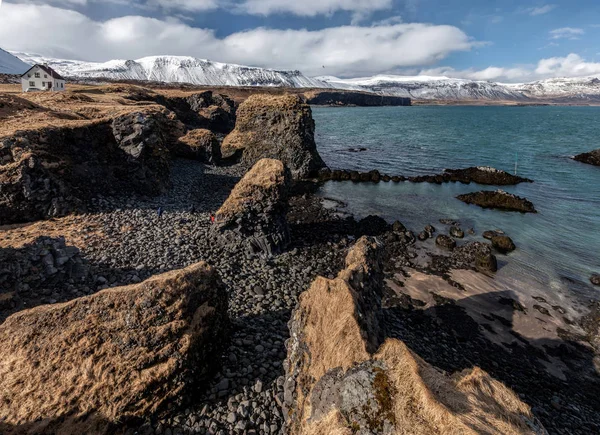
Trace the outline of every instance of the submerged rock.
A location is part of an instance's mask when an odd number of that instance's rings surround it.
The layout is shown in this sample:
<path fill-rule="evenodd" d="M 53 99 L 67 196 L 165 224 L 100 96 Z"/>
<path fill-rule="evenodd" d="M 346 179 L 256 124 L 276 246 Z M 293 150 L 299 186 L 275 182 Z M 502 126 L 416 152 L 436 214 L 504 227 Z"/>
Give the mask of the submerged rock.
<path fill-rule="evenodd" d="M 580 154 L 573 157 L 574 160 L 584 163 L 597 166 L 600 166 L 600 149 L 599 149 L 586 153 Z"/>
<path fill-rule="evenodd" d="M 221 241 L 226 244 L 243 245 L 250 254 L 264 255 L 268 257 L 283 252 L 290 242 L 290 235 L 286 215 L 288 207 L 287 197 L 289 193 L 291 178 L 289 171 L 281 161 L 272 159 L 262 159 L 248 172 L 234 188 L 229 197 L 216 213 L 213 231 L 217 233 Z"/>
<path fill-rule="evenodd" d="M 600 274 L 594 274 L 590 277 L 590 281 L 593 285 L 597 286 L 600 286 Z"/>
<path fill-rule="evenodd" d="M 439 371 L 414 354 L 403 342 L 395 339 L 383 340 L 383 319 L 381 306 L 382 278 L 379 246 L 375 239 L 362 237 L 347 255 L 346 268 L 333 280 L 318 277 L 302 296 L 290 322 L 290 338 L 286 344 L 289 353 L 285 362 L 286 376 L 284 387 L 284 413 L 288 434 L 400 434 L 451 433 L 546 434 L 544 430 L 527 406 L 512 391 L 477 367 L 449 376 Z"/>
<path fill-rule="evenodd" d="M 240 105 L 237 111 L 236 129 L 224 139 L 222 146 L 222 152 L 225 157 L 232 155 L 239 150 L 243 150 L 242 163 L 249 168 L 262 158 L 271 158 L 280 160 L 290 169 L 292 176 L 296 179 L 306 178 L 317 174 L 325 165 L 317 150 L 314 138 L 315 126 L 310 107 L 297 96 L 291 95 L 276 96 L 270 95 L 252 95 Z"/>
<path fill-rule="evenodd" d="M 483 191 L 470 193 L 457 196 L 458 199 L 468 204 L 472 204 L 477 205 L 483 208 L 489 208 L 510 211 L 516 211 L 524 213 L 537 213 L 533 204 L 528 200 L 506 192 L 501 190 L 495 191 Z"/>
<path fill-rule="evenodd" d="M 204 386 L 215 367 L 227 330 L 227 293 L 215 270 L 203 262 L 184 269 L 170 272 L 150 279 L 140 284 L 110 289 L 63 304 L 42 306 L 10 316 L 0 327 L 0 342 L 3 354 L 0 364 L 0 419 L 5 433 L 117 433 L 123 424 L 161 414 L 167 407 L 177 405 L 193 389 Z"/>
<path fill-rule="evenodd" d="M 449 231 L 449 233 L 452 237 L 461 239 L 465 236 L 464 232 L 460 227 L 456 226 L 452 226 Z"/>

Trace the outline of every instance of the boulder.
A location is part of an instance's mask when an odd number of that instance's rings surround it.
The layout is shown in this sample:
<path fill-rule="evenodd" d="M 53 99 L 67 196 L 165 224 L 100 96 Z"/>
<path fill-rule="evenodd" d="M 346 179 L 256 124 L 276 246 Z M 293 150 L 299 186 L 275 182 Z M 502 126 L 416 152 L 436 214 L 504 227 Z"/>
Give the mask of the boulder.
<path fill-rule="evenodd" d="M 452 226 L 449 231 L 449 233 L 452 237 L 460 239 L 464 238 L 465 235 L 463 230 L 460 227 L 456 226 Z"/>
<path fill-rule="evenodd" d="M 594 274 L 590 277 L 590 281 L 593 285 L 597 286 L 600 286 L 600 274 Z"/>
<path fill-rule="evenodd" d="M 234 188 L 226 201 L 216 213 L 212 230 L 225 245 L 237 246 L 242 244 L 249 254 L 269 257 L 283 251 L 289 245 L 290 237 L 286 216 L 288 205 L 287 199 L 289 194 L 291 179 L 289 171 L 281 161 L 272 159 L 263 159 L 256 163 Z"/>
<path fill-rule="evenodd" d="M 500 190 L 496 191 L 483 191 L 465 194 L 457 196 L 458 199 L 468 204 L 473 204 L 485 208 L 497 209 L 507 211 L 516 211 L 524 213 L 537 213 L 533 204 L 528 200 Z"/>
<path fill-rule="evenodd" d="M 424 230 L 428 235 L 430 237 L 434 236 L 433 235 L 436 231 L 435 226 L 434 228 L 431 224 L 425 226 Z"/>
<path fill-rule="evenodd" d="M 373 238 L 362 237 L 348 255 L 345 269 L 334 279 L 317 278 L 309 289 L 302 294 L 290 322 L 290 338 L 286 343 L 288 354 L 285 361 L 284 406 L 287 433 L 292 435 L 343 434 L 476 434 L 483 433 L 506 434 L 545 434 L 544 430 L 527 406 L 512 391 L 477 367 L 449 376 L 436 369 L 417 356 L 400 340 L 382 338 L 385 333 L 381 307 L 382 271 L 379 246 Z"/>
<path fill-rule="evenodd" d="M 472 167 L 464 169 L 446 169 L 443 175 L 446 181 L 455 181 L 465 183 L 469 183 L 473 182 L 478 184 L 487 185 L 514 185 L 525 182 L 533 182 L 532 180 L 514 175 L 504 171 L 491 167 L 481 166 L 483 167 Z"/>
<path fill-rule="evenodd" d="M 503 233 L 497 230 L 487 230 L 482 233 L 482 237 L 486 239 L 490 240 L 495 236 L 500 235 L 504 234 Z"/>
<path fill-rule="evenodd" d="M 438 235 L 436 238 L 435 242 L 438 247 L 451 251 L 452 250 L 456 247 L 456 241 L 452 238 L 446 235 Z"/>
<path fill-rule="evenodd" d="M 514 251 L 516 249 L 516 245 L 514 243 L 511 238 L 505 235 L 496 235 L 491 238 L 492 245 L 495 249 L 504 254 Z"/>
<path fill-rule="evenodd" d="M 492 273 L 496 272 L 498 269 L 497 259 L 492 253 L 488 246 L 487 249 L 479 249 L 475 254 L 475 267 L 477 271 L 485 273 L 491 272 Z"/>
<path fill-rule="evenodd" d="M 373 215 L 369 215 L 358 222 L 356 228 L 356 236 L 359 237 L 364 235 L 371 236 L 377 236 L 381 235 L 386 232 L 390 229 L 390 225 L 382 218 L 378 216 Z"/>
<path fill-rule="evenodd" d="M 221 160 L 221 154 L 220 145 L 218 140 L 214 133 L 206 129 L 197 129 L 189 131 L 185 136 L 179 138 L 176 146 L 172 151 L 175 156 L 198 160 L 205 163 L 216 164 Z"/>
<path fill-rule="evenodd" d="M 600 149 L 599 149 L 586 153 L 580 154 L 573 157 L 574 160 L 584 163 L 597 166 L 600 166 Z"/>
<path fill-rule="evenodd" d="M 224 139 L 222 146 L 222 152 L 225 157 L 232 155 L 239 150 L 243 150 L 242 163 L 249 168 L 262 158 L 271 158 L 280 160 L 289 168 L 294 178 L 299 179 L 316 175 L 325 165 L 317 150 L 314 138 L 315 126 L 310 107 L 297 96 L 291 95 L 276 96 L 268 95 L 252 95 L 240 105 L 237 111 L 236 129 Z"/>
<path fill-rule="evenodd" d="M 169 147 L 177 141 L 181 125 L 167 109 L 146 108 L 132 113 L 121 114 L 112 120 L 101 120 L 68 127 L 48 127 L 35 130 L 19 131 L 12 136 L 0 138 L 0 225 L 25 222 L 64 215 L 74 211 L 85 211 L 85 203 L 99 194 L 105 195 L 135 193 L 146 195 L 155 195 L 164 191 L 170 184 L 170 164 Z"/>
<path fill-rule="evenodd" d="M 166 408 L 179 405 L 187 393 L 205 386 L 215 367 L 227 330 L 227 293 L 215 270 L 205 263 L 199 263 L 185 269 L 166 273 L 135 285 L 105 290 L 93 295 L 62 304 L 42 306 L 13 315 L 0 326 L 0 341 L 4 355 L 0 362 L 0 420 L 5 427 L 4 433 L 92 433 L 105 434 L 120 433 L 122 427 L 161 414 Z"/>

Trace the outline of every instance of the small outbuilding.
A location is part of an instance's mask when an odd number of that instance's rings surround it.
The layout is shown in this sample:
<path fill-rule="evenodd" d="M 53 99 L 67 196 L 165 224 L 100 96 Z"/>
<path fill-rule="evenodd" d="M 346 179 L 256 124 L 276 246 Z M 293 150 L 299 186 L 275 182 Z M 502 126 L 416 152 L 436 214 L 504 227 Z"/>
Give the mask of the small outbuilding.
<path fill-rule="evenodd" d="M 42 91 L 65 91 L 66 81 L 63 77 L 50 67 L 46 65 L 36 64 L 21 76 L 22 86 L 23 92 Z"/>

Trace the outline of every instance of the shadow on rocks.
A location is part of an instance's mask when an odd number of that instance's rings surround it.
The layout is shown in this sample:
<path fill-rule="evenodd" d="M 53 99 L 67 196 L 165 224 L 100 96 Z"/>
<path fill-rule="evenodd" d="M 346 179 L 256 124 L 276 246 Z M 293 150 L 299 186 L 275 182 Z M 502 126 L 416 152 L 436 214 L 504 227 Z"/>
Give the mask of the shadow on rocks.
<path fill-rule="evenodd" d="M 402 340 L 421 357 L 433 365 L 447 372 L 454 372 L 478 366 L 511 388 L 528 404 L 550 433 L 568 433 L 579 434 L 600 433 L 600 378 L 594 363 L 594 351 L 572 338 L 565 336 L 559 340 L 544 339 L 530 340 L 513 330 L 513 321 L 515 310 L 522 310 L 513 292 L 505 291 L 490 295 L 479 295 L 455 301 L 438 297 L 436 306 L 419 310 L 419 303 L 407 296 L 405 300 L 397 301 L 385 310 L 388 336 Z M 486 317 L 487 322 L 477 323 L 461 305 L 475 307 L 489 305 L 491 297 L 497 299 L 498 309 Z M 491 334 L 499 337 L 509 335 L 515 339 L 509 343 L 502 340 L 490 340 L 484 333 L 484 328 Z M 547 367 L 561 366 L 564 377 L 560 378 L 551 374 Z"/>

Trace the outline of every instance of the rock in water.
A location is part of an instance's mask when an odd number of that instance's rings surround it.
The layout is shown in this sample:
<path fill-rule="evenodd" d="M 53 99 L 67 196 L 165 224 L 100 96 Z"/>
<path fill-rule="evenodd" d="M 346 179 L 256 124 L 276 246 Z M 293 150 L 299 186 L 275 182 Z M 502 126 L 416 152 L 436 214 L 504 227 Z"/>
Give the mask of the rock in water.
<path fill-rule="evenodd" d="M 297 96 L 291 95 L 276 96 L 266 95 L 252 95 L 240 105 L 237 111 L 237 119 L 234 131 L 225 138 L 222 147 L 223 156 L 228 157 L 243 149 L 242 163 L 249 167 L 253 165 L 262 158 L 273 158 L 282 161 L 290 170 L 296 180 L 317 174 L 325 165 L 317 150 L 314 138 L 315 126 L 310 107 Z"/>
<path fill-rule="evenodd" d="M 477 271 L 485 273 L 488 272 L 496 272 L 498 269 L 497 258 L 493 255 L 489 246 L 485 246 L 487 247 L 478 250 L 475 254 L 475 267 Z"/>
<path fill-rule="evenodd" d="M 590 277 L 590 281 L 593 285 L 597 286 L 600 286 L 600 274 L 594 274 Z"/>
<path fill-rule="evenodd" d="M 532 180 L 514 175 L 504 171 L 491 167 L 480 166 L 482 167 L 472 167 L 464 169 L 446 169 L 443 176 L 449 176 L 449 181 L 456 181 L 464 183 L 469 183 L 473 182 L 478 184 L 487 185 L 514 185 L 525 182 L 532 182 Z"/>
<path fill-rule="evenodd" d="M 245 246 L 251 254 L 256 254 L 269 257 L 283 251 L 289 245 L 290 237 L 286 216 L 288 205 L 287 200 L 290 188 L 291 178 L 289 171 L 281 161 L 272 159 L 263 159 L 256 163 L 253 167 L 234 188 L 229 197 L 216 213 L 213 229 L 224 243 L 232 245 L 233 249 L 240 244 Z"/>
<path fill-rule="evenodd" d="M 597 166 L 600 166 L 600 149 L 599 149 L 586 153 L 580 154 L 572 158 L 575 160 L 584 163 Z"/>
<path fill-rule="evenodd" d="M 438 235 L 436 238 L 435 242 L 438 247 L 451 251 L 452 250 L 456 247 L 456 241 L 450 237 L 446 235 Z"/>
<path fill-rule="evenodd" d="M 227 327 L 227 293 L 215 270 L 205 263 L 199 263 L 182 270 L 173 271 L 150 279 L 140 284 L 110 289 L 66 303 L 39 307 L 12 315 L 0 327 L 0 338 L 3 354 L 0 364 L 0 421 L 4 433 L 116 433 L 123 424 L 160 414 L 167 405 L 177 405 L 190 388 L 202 387 L 212 372 L 222 346 Z"/>
<path fill-rule="evenodd" d="M 524 213 L 537 213 L 533 204 L 528 200 L 500 190 L 495 191 L 483 191 L 470 193 L 457 196 L 458 199 L 468 204 L 472 204 L 477 205 L 483 208 L 489 208 L 510 211 L 516 211 Z"/>
<path fill-rule="evenodd" d="M 452 226 L 449 231 L 449 233 L 452 237 L 461 239 L 465 236 L 464 232 L 460 227 L 456 226 Z"/>
<path fill-rule="evenodd" d="M 382 340 L 383 327 L 381 303 L 382 279 L 378 245 L 375 239 L 362 237 L 348 255 L 345 269 L 333 280 L 318 277 L 302 296 L 290 322 L 290 338 L 286 344 L 288 353 L 285 363 L 284 410 L 289 435 L 350 434 L 474 434 L 484 433 L 507 434 L 546 434 L 527 406 L 510 390 L 477 367 L 448 377 L 417 356 L 401 341 L 393 339 Z"/>
<path fill-rule="evenodd" d="M 221 158 L 221 154 L 220 145 L 214 133 L 209 130 L 203 129 L 196 129 L 190 131 L 184 136 L 180 138 L 173 151 L 176 156 L 193 159 L 196 159 L 205 163 L 217 164 Z"/>
<path fill-rule="evenodd" d="M 496 235 L 491 238 L 492 246 L 500 252 L 506 254 L 515 250 L 516 246 L 510 237 L 503 235 Z"/>

